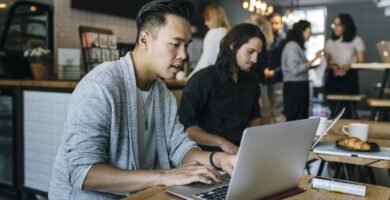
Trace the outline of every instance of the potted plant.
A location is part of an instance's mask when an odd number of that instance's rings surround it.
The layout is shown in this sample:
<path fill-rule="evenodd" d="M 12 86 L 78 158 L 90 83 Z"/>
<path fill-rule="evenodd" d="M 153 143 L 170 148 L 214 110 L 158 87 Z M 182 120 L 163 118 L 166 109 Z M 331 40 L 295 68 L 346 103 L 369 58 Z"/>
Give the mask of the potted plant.
<path fill-rule="evenodd" d="M 40 47 L 39 47 L 28 50 L 27 49 L 24 53 L 24 57 L 26 57 L 29 61 L 34 80 L 42 80 L 49 79 L 49 75 L 51 74 L 51 60 L 52 56 L 51 55 L 51 51 L 48 49 L 44 49 Z"/>

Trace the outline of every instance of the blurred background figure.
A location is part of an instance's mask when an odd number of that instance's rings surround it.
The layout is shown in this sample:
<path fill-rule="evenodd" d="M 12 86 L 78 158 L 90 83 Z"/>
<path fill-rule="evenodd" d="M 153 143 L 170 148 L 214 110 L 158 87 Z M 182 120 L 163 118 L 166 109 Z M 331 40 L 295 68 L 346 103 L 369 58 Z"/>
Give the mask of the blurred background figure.
<path fill-rule="evenodd" d="M 277 123 L 285 121 L 285 118 L 283 114 L 283 78 L 281 64 L 281 55 L 285 38 L 284 26 L 281 15 L 277 13 L 274 13 L 269 16 L 269 21 L 258 15 L 251 15 L 247 17 L 246 22 L 258 25 L 265 35 L 266 43 L 266 52 L 264 49 L 259 57 L 259 64 L 254 69 L 254 70 L 260 81 L 261 93 L 261 101 L 260 103 L 264 124 L 271 123 Z"/>
<path fill-rule="evenodd" d="M 269 21 L 263 18 L 259 15 L 255 14 L 250 14 L 245 20 L 246 23 L 250 23 L 258 26 L 263 33 L 265 37 L 266 41 L 266 46 L 267 50 L 270 49 L 271 46 L 273 42 L 274 38 L 271 25 Z"/>
<path fill-rule="evenodd" d="M 305 49 L 304 45 L 306 41 L 308 41 L 311 35 L 311 23 L 305 20 L 301 20 L 294 24 L 292 29 L 288 32 L 285 45 L 282 52 L 282 63 L 283 79 L 284 83 L 283 87 L 284 107 L 284 113 L 288 121 L 290 121 L 307 118 L 309 114 L 309 83 L 308 79 L 309 77 L 308 70 L 318 67 L 313 65 L 316 60 L 321 57 L 321 51 L 317 52 L 315 58 L 312 60 L 308 61 L 305 55 Z"/>
<path fill-rule="evenodd" d="M 330 39 L 328 39 L 325 45 L 325 57 L 326 55 L 329 71 L 325 86 L 327 94 L 359 94 L 359 89 L 358 70 L 350 70 L 352 63 L 361 63 L 365 62 L 365 46 L 363 41 L 357 34 L 357 29 L 351 14 L 342 13 L 335 17 L 332 26 L 332 35 Z M 331 114 L 334 117 L 337 113 L 334 102 L 330 102 Z M 342 118 L 351 118 L 352 114 L 350 109 L 347 109 Z M 349 108 L 349 105 L 341 105 L 341 107 Z"/>
<path fill-rule="evenodd" d="M 210 4 L 204 9 L 203 16 L 205 23 L 209 30 L 206 34 L 203 43 L 203 47 L 202 54 L 197 64 L 192 72 L 189 76 L 191 76 L 195 73 L 201 69 L 211 65 L 215 64 L 219 50 L 220 41 L 225 35 L 230 28 L 231 27 L 224 10 L 221 5 L 215 4 Z"/>

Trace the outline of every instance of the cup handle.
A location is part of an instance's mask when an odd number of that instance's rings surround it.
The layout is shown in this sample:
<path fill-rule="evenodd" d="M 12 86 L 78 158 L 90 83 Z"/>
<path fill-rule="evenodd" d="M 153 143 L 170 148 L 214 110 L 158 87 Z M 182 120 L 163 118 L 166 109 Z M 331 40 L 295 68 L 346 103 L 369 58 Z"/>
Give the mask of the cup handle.
<path fill-rule="evenodd" d="M 348 125 L 344 125 L 342 128 L 342 132 L 347 135 L 349 136 L 350 134 L 349 133 L 349 126 Z M 347 128 L 348 130 L 348 131 L 346 130 Z"/>

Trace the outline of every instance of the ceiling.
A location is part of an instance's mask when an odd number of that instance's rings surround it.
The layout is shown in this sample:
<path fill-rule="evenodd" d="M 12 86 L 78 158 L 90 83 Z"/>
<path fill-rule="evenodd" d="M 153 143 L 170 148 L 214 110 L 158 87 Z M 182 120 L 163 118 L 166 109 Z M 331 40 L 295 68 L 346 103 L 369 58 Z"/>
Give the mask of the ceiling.
<path fill-rule="evenodd" d="M 285 6 L 289 6 L 293 3 L 295 5 L 299 4 L 300 6 L 311 5 L 321 5 L 328 4 L 347 3 L 352 3 L 363 2 L 374 1 L 372 0 L 332 0 L 266 0 L 271 4 L 275 4 Z"/>

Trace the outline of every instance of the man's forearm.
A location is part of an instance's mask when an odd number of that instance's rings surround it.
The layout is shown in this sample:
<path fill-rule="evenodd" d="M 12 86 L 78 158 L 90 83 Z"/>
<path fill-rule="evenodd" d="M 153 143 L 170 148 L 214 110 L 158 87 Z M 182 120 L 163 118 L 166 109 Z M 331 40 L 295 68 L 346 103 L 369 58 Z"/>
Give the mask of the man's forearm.
<path fill-rule="evenodd" d="M 262 119 L 260 118 L 256 118 L 254 119 L 250 121 L 249 121 L 248 125 L 251 126 L 257 126 L 261 125 L 262 121 Z"/>
<path fill-rule="evenodd" d="M 200 127 L 196 125 L 195 125 L 186 129 L 186 131 L 191 139 L 197 143 L 203 145 L 207 146 L 220 147 L 223 141 L 223 138 L 219 136 L 212 134 L 209 133 Z"/>
<path fill-rule="evenodd" d="M 116 192 L 129 192 L 136 191 L 157 185 L 163 185 L 161 176 L 163 175 L 163 170 L 137 170 L 133 171 L 127 170 L 123 170 L 115 167 L 108 164 L 103 163 L 101 164 L 95 164 L 90 170 L 87 176 L 83 185 L 83 189 L 86 190 L 115 193 Z"/>
<path fill-rule="evenodd" d="M 220 168 L 221 168 L 230 175 L 232 175 L 234 162 L 236 160 L 231 160 L 232 158 L 236 158 L 235 155 L 230 154 L 223 152 L 216 152 L 212 158 L 211 157 L 210 159 L 211 152 L 208 152 L 197 149 L 194 148 L 189 151 L 188 152 L 183 159 L 182 163 L 185 164 L 190 163 L 195 161 L 200 163 L 203 165 L 211 165 L 210 160 L 211 159 L 215 167 Z"/>
<path fill-rule="evenodd" d="M 182 165 L 185 164 L 196 161 L 197 162 L 201 163 L 203 165 L 210 165 L 209 158 L 211 152 L 202 151 L 202 150 L 196 148 L 192 148 L 194 149 L 189 150 L 185 156 L 184 157 L 182 161 Z"/>

